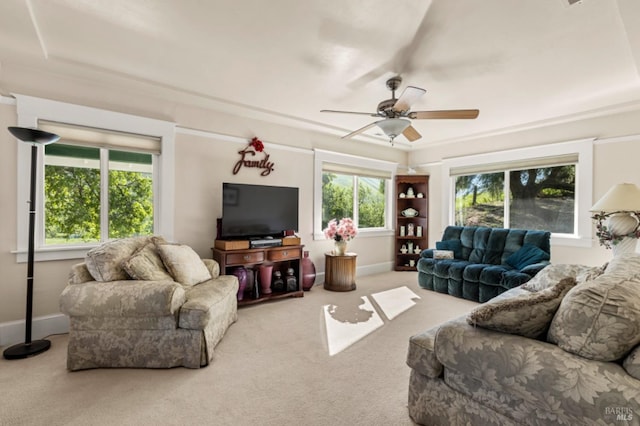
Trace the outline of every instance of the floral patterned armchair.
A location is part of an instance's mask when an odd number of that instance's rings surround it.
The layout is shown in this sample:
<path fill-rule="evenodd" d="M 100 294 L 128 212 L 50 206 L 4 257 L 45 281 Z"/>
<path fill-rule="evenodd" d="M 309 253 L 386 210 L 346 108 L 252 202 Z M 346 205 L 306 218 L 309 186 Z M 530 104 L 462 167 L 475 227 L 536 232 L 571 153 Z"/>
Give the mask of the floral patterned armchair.
<path fill-rule="evenodd" d="M 235 276 L 219 275 L 219 266 L 213 259 L 200 259 L 190 247 L 178 244 L 171 244 L 158 237 L 137 237 L 108 242 L 88 252 L 85 262 L 73 266 L 68 283 L 60 298 L 61 311 L 70 318 L 67 367 L 71 370 L 105 367 L 165 368 L 179 366 L 197 368 L 207 365 L 213 359 L 213 350 L 230 326 L 237 318 L 237 301 L 238 281 Z"/>

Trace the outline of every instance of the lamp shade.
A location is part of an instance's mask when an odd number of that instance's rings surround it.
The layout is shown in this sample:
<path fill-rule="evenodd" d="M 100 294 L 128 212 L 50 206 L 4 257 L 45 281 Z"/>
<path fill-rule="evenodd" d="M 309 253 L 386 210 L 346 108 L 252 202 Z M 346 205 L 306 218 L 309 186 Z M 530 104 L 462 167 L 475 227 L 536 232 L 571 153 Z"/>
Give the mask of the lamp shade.
<path fill-rule="evenodd" d="M 412 124 L 409 120 L 396 118 L 390 118 L 376 122 L 376 125 L 383 130 L 384 133 L 392 140 L 399 135 L 408 127 Z"/>
<path fill-rule="evenodd" d="M 590 212 L 600 212 L 611 213 L 624 211 L 631 212 L 640 211 L 640 189 L 635 184 L 629 183 L 622 183 L 614 186 L 599 200 L 591 207 Z"/>
<path fill-rule="evenodd" d="M 8 127 L 9 132 L 15 137 L 20 140 L 24 142 L 35 143 L 45 145 L 53 143 L 59 140 L 61 138 L 56 134 L 44 131 L 38 129 L 21 127 Z"/>

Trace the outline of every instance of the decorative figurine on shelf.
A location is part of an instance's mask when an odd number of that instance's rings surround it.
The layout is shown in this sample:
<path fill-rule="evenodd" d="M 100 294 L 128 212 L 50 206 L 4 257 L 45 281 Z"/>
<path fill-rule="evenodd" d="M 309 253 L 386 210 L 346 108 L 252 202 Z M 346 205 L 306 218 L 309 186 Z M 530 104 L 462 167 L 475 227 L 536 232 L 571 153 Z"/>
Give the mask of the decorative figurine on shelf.
<path fill-rule="evenodd" d="M 275 271 L 274 275 L 274 279 L 272 283 L 271 287 L 274 292 L 281 292 L 285 291 L 285 286 L 281 271 L 277 270 L 279 271 Z"/>
<path fill-rule="evenodd" d="M 297 280 L 295 276 L 294 273 L 295 272 L 293 268 L 288 268 L 287 271 L 286 282 L 286 286 L 285 290 L 289 292 L 292 291 L 298 291 Z"/>
<path fill-rule="evenodd" d="M 403 244 L 400 250 L 401 252 L 401 253 L 405 254 L 407 253 L 407 249 L 406 245 Z"/>
<path fill-rule="evenodd" d="M 415 196 L 414 189 L 411 187 L 409 187 L 406 194 L 407 198 L 414 198 Z"/>
<path fill-rule="evenodd" d="M 409 223 L 407 226 L 407 236 L 414 236 L 414 231 L 415 227 L 413 223 Z"/>

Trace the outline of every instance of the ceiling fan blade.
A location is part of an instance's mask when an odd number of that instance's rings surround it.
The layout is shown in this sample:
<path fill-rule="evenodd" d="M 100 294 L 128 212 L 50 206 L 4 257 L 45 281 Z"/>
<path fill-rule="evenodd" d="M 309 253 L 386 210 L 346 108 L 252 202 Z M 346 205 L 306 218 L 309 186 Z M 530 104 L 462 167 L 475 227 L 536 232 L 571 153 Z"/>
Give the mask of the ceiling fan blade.
<path fill-rule="evenodd" d="M 379 115 L 377 113 L 363 112 L 346 111 L 334 110 L 322 110 L 319 112 L 339 113 L 347 114 L 364 115 L 376 117 Z"/>
<path fill-rule="evenodd" d="M 479 114 L 479 110 L 475 109 L 463 109 L 459 110 L 451 110 L 429 111 L 417 111 L 409 113 L 408 117 L 412 119 L 473 119 L 477 118 Z"/>
<path fill-rule="evenodd" d="M 422 137 L 413 126 L 409 126 L 401 133 L 411 142 L 412 142 Z"/>
<path fill-rule="evenodd" d="M 369 124 L 346 135 L 342 136 L 342 139 L 350 138 L 359 134 L 375 126 L 377 122 L 373 122 Z"/>
<path fill-rule="evenodd" d="M 394 105 L 393 109 L 397 111 L 408 111 L 413 103 L 414 103 L 422 96 L 426 93 L 426 90 L 417 87 L 411 86 L 407 86 L 403 92 Z"/>

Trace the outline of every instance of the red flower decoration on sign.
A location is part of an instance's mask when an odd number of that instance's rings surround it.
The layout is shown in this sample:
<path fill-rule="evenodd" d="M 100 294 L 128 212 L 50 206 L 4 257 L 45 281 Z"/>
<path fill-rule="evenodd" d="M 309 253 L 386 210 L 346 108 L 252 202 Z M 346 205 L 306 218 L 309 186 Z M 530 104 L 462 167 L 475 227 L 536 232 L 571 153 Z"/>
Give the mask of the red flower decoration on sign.
<path fill-rule="evenodd" d="M 253 137 L 251 141 L 250 146 L 253 146 L 254 148 L 257 152 L 261 152 L 264 150 L 264 146 L 263 142 L 256 137 Z"/>

